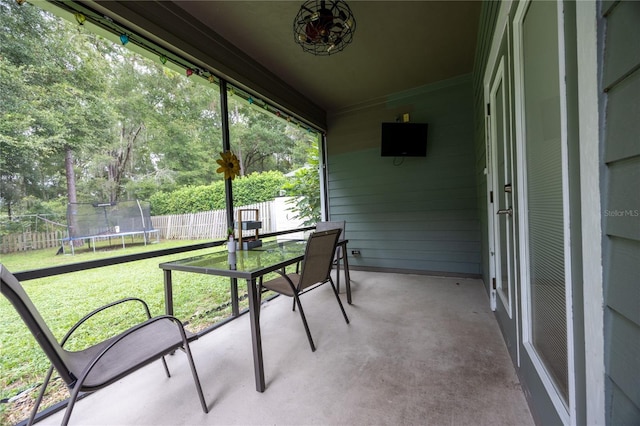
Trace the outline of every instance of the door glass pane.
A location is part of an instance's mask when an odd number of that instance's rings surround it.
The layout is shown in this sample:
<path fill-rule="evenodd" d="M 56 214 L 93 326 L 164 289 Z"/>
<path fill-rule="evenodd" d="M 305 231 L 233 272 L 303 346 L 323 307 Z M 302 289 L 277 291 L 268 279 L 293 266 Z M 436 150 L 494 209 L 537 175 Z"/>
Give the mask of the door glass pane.
<path fill-rule="evenodd" d="M 509 202 L 503 189 L 506 183 L 505 175 L 508 173 L 508 162 L 505 153 L 506 136 L 504 127 L 505 121 L 504 96 L 503 85 L 501 81 L 495 93 L 495 111 L 496 127 L 495 131 L 496 139 L 496 149 L 497 163 L 496 174 L 497 176 L 496 199 L 498 209 L 503 211 L 512 206 Z M 508 229 L 509 216 L 505 214 L 501 214 L 498 218 L 499 242 L 499 262 L 500 266 L 498 287 L 508 302 L 509 292 L 509 276 L 508 269 L 510 253 Z"/>
<path fill-rule="evenodd" d="M 523 24 L 525 126 L 526 130 L 526 159 L 529 251 L 532 343 L 566 401 L 568 392 L 567 326 L 566 320 L 564 246 L 562 166 L 561 154 L 560 109 L 557 19 L 556 2 L 531 2 Z"/>

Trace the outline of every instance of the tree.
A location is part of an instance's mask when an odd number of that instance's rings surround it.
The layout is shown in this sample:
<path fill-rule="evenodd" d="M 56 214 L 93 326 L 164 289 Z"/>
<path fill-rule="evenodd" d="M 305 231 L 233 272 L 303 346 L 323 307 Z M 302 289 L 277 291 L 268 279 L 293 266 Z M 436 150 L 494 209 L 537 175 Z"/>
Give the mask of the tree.
<path fill-rule="evenodd" d="M 255 172 L 260 172 L 270 170 L 277 170 L 283 172 L 287 172 L 291 170 L 293 164 L 292 157 L 293 149 L 297 141 L 287 130 L 287 123 L 261 110 L 257 107 L 234 99 L 231 120 L 231 145 L 240 162 L 242 176 Z"/>
<path fill-rule="evenodd" d="M 89 32 L 88 27 L 60 19 L 27 3 L 20 5 L 14 0 L 0 0 L 0 174 L 0 208 L 11 215 L 24 211 L 27 197 L 48 201 L 77 202 L 114 201 L 137 198 L 146 199 L 160 190 L 170 191 L 185 186 L 207 185 L 221 180 L 215 160 L 222 149 L 220 95 L 218 87 L 195 74 L 188 79 L 184 74 L 164 67 L 157 58 L 142 57 L 119 43 L 113 43 Z M 304 165 L 309 139 L 305 130 L 276 117 L 259 106 L 233 96 L 229 98 L 232 148 L 241 160 L 243 175 L 272 170 L 287 173 Z"/>
<path fill-rule="evenodd" d="M 4 58 L 0 58 L 0 101 L 0 205 L 3 204 L 10 219 L 13 215 L 12 206 L 18 202 L 22 196 L 25 179 L 33 179 L 33 173 L 25 159 L 29 158 L 29 145 L 22 143 L 25 139 L 23 136 L 29 126 L 24 125 L 29 121 L 22 118 L 26 109 L 23 103 L 19 101 L 26 89 L 20 82 L 12 85 L 11 80 L 16 71 L 16 67 L 11 66 Z"/>
<path fill-rule="evenodd" d="M 297 170 L 293 177 L 285 187 L 289 194 L 297 197 L 288 203 L 293 206 L 290 210 L 296 214 L 296 218 L 303 220 L 303 226 L 309 226 L 314 225 L 321 220 L 320 176 L 319 171 L 319 155 L 317 141 L 308 150 L 308 157 L 309 161 L 307 165 Z"/>
<path fill-rule="evenodd" d="M 17 204 L 25 194 L 38 192 L 31 189 L 30 182 L 37 182 L 37 169 L 30 160 L 37 156 L 38 146 L 30 137 L 33 119 L 29 101 L 32 97 L 27 79 L 30 75 L 29 65 L 37 62 L 37 57 L 42 48 L 39 42 L 40 22 L 37 9 L 30 7 L 18 13 L 19 6 L 14 2 L 4 3 L 0 4 L 0 205 L 10 218 L 13 216 L 13 206 Z M 21 33 L 25 35 L 23 42 Z"/>
<path fill-rule="evenodd" d="M 221 120 L 218 100 L 220 96 L 218 87 L 196 76 L 188 78 L 146 59 L 146 69 L 144 80 L 140 81 L 139 93 L 144 93 L 144 101 L 150 108 L 146 116 L 144 136 L 145 146 L 137 146 L 135 162 L 131 166 L 132 177 L 129 188 L 149 188 L 155 185 L 163 185 L 163 190 L 172 190 L 183 185 L 205 185 L 219 179 L 215 172 L 215 157 L 222 147 Z"/>
<path fill-rule="evenodd" d="M 14 135 L 15 145 L 21 147 L 19 155 L 40 173 L 56 174 L 60 164 L 64 164 L 67 187 L 66 193 L 70 202 L 76 201 L 75 151 L 95 151 L 107 140 L 110 118 L 110 109 L 105 97 L 105 70 L 102 66 L 102 54 L 110 48 L 101 38 L 89 33 L 71 31 L 68 22 L 55 19 L 27 3 L 20 6 L 3 0 L 2 5 L 1 23 L 3 35 L 0 52 L 5 70 L 20 70 L 8 81 L 17 87 L 22 86 L 23 90 L 9 94 L 13 101 L 3 113 L 3 117 L 20 112 L 20 119 L 7 121 L 13 128 L 3 130 L 3 135 Z M 45 179 L 24 179 L 30 175 L 28 168 L 20 167 L 19 176 L 14 173 L 12 181 L 22 181 L 21 195 L 25 195 L 35 190 Z M 45 169 L 49 166 L 54 166 L 56 171 Z M 30 155 L 24 155 L 26 150 L 31 150 Z"/>

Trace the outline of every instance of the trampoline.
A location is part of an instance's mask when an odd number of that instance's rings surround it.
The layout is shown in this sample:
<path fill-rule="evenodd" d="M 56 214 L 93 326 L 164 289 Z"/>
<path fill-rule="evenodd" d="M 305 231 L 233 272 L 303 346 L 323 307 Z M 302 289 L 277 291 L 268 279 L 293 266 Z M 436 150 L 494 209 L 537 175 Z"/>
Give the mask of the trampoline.
<path fill-rule="evenodd" d="M 151 241 L 151 236 L 155 234 L 155 241 L 159 242 L 159 231 L 153 228 L 150 212 L 150 202 L 135 200 L 129 201 L 102 203 L 68 203 L 67 210 L 67 219 L 68 237 L 62 240 L 62 248 L 64 253 L 65 242 L 69 243 L 72 254 L 75 254 L 74 241 L 88 241 L 94 252 L 96 251 L 96 241 L 103 240 L 108 240 L 111 246 L 111 239 L 121 239 L 123 249 L 126 247 L 126 237 L 131 237 L 132 242 L 135 236 L 143 236 L 145 246 Z"/>

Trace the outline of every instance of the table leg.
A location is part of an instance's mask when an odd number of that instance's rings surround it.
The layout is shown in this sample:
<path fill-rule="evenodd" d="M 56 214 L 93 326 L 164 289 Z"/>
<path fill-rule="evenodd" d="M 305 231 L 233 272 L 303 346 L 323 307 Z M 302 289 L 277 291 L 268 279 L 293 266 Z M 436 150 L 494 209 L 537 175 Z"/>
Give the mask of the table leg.
<path fill-rule="evenodd" d="M 164 270 L 164 280 L 165 302 L 165 311 L 167 315 L 173 315 L 173 306 L 172 283 L 172 279 L 171 270 Z"/>
<path fill-rule="evenodd" d="M 238 291 L 237 278 L 230 278 L 231 283 L 230 284 L 231 299 L 232 311 L 232 316 L 235 317 L 239 316 L 239 306 Z"/>
<path fill-rule="evenodd" d="M 256 389 L 259 392 L 264 392 L 265 388 L 265 383 L 260 329 L 259 312 L 260 307 L 259 304 L 255 279 L 247 279 L 247 285 L 249 304 L 249 310 L 251 327 L 252 343 Z"/>

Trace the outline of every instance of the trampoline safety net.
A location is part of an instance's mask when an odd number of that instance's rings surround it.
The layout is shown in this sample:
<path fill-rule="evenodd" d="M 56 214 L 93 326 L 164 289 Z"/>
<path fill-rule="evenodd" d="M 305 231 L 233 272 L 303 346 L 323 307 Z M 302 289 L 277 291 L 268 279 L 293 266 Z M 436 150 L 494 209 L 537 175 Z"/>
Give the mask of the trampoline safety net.
<path fill-rule="evenodd" d="M 70 240 L 105 235 L 114 235 L 125 233 L 144 233 L 154 229 L 151 220 L 149 202 L 135 200 L 133 201 L 124 201 L 113 203 L 68 203 L 67 212 L 67 223 Z"/>

